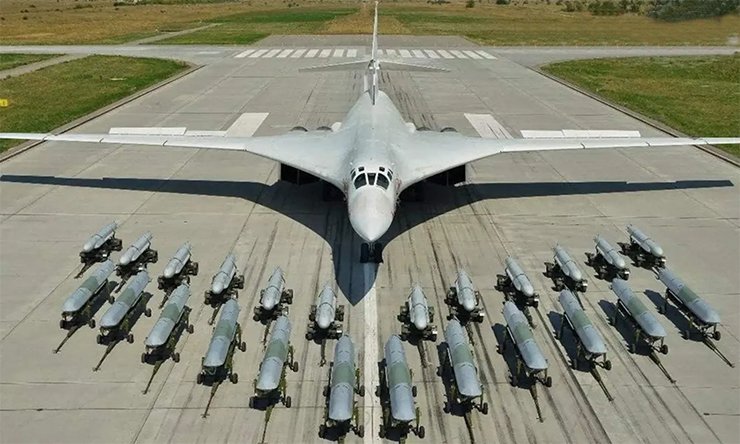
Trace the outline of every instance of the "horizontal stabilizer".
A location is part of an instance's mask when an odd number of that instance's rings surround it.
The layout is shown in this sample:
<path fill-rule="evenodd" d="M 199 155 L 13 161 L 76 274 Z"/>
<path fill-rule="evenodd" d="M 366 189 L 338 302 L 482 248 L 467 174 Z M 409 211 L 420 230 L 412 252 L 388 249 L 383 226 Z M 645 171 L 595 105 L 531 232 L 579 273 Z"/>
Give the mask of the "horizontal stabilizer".
<path fill-rule="evenodd" d="M 640 131 L 618 130 L 571 130 L 565 129 L 563 130 L 520 130 L 522 137 L 527 138 L 612 138 L 641 137 Z"/>
<path fill-rule="evenodd" d="M 401 62 L 385 60 L 382 59 L 378 61 L 382 69 L 388 71 L 406 71 L 429 72 L 449 72 L 449 70 L 442 68 L 432 66 L 424 65 L 413 64 Z"/>
<path fill-rule="evenodd" d="M 343 71 L 363 70 L 367 69 L 371 59 L 364 59 L 359 61 L 345 62 L 325 65 L 321 65 L 304 68 L 299 69 L 299 72 L 320 72 Z"/>

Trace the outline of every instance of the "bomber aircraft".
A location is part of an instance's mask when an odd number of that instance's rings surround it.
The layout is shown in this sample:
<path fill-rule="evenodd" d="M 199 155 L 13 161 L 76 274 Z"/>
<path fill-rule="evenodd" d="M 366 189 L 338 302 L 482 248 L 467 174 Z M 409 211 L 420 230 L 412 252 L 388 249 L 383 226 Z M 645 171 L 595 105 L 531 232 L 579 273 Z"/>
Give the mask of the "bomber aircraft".
<path fill-rule="evenodd" d="M 454 185 L 465 181 L 465 164 L 502 153 L 600 148 L 735 144 L 740 143 L 740 137 L 714 138 L 642 137 L 495 139 L 464 136 L 453 131 L 418 131 L 412 123 L 406 122 L 388 95 L 379 89 L 379 74 L 383 66 L 390 70 L 420 70 L 445 71 L 435 68 L 378 59 L 378 9 L 376 1 L 370 59 L 315 68 L 319 70 L 344 70 L 365 69 L 365 89 L 336 130 L 326 131 L 293 131 L 283 135 L 246 137 L 188 135 L 85 134 L 0 133 L 0 139 L 83 142 L 245 151 L 280 163 L 280 179 L 299 184 L 322 181 L 329 190 L 338 189 L 346 200 L 350 222 L 354 230 L 363 240 L 360 253 L 360 262 L 382 262 L 382 244 L 378 241 L 390 227 L 402 192 L 425 180 L 446 185 Z"/>

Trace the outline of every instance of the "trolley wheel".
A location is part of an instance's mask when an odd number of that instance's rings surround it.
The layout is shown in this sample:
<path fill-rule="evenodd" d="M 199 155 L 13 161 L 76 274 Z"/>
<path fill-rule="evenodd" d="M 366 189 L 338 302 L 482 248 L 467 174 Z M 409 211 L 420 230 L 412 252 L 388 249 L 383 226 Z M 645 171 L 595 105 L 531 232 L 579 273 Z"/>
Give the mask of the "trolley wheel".
<path fill-rule="evenodd" d="M 232 384 L 237 384 L 238 382 L 238 374 L 236 373 L 232 373 L 229 375 L 229 379 Z"/>
<path fill-rule="evenodd" d="M 102 335 L 98 334 L 96 337 L 96 342 L 97 344 L 101 344 L 103 343 L 103 339 Z"/>
<path fill-rule="evenodd" d="M 607 371 L 611 370 L 612 366 L 612 362 L 609 360 L 608 360 L 604 362 L 604 367 Z"/>
<path fill-rule="evenodd" d="M 363 438 L 365 430 L 364 429 L 364 425 L 360 425 L 357 429 L 357 431 L 356 433 L 358 437 Z"/>
<path fill-rule="evenodd" d="M 134 341 L 134 335 L 132 333 L 128 333 L 126 339 L 128 343 L 133 343 Z"/>
<path fill-rule="evenodd" d="M 417 436 L 421 439 L 423 439 L 425 436 L 425 430 L 424 426 L 419 426 L 417 429 Z"/>
<path fill-rule="evenodd" d="M 189 324 L 187 327 L 187 331 L 189 334 L 193 334 L 194 332 L 194 326 L 193 324 Z"/>
<path fill-rule="evenodd" d="M 249 399 L 249 404 L 248 402 L 249 408 L 254 408 L 255 404 L 255 397 L 251 396 Z"/>
<path fill-rule="evenodd" d="M 290 367 L 293 372 L 298 372 L 299 368 L 299 365 L 297 361 L 294 361 Z"/>
<path fill-rule="evenodd" d="M 113 295 L 109 295 L 107 299 L 108 302 L 112 304 L 115 302 L 115 297 Z"/>
<path fill-rule="evenodd" d="M 379 435 L 377 435 L 381 438 L 385 438 L 386 436 L 386 430 L 384 425 L 382 423 L 379 428 Z"/>
<path fill-rule="evenodd" d="M 239 345 L 239 347 L 240 351 L 245 352 L 246 350 L 246 344 L 245 342 L 241 342 Z"/>
<path fill-rule="evenodd" d="M 450 403 L 446 402 L 445 402 L 443 407 L 443 411 L 445 414 L 449 414 L 451 412 L 451 408 Z"/>
<path fill-rule="evenodd" d="M 412 396 L 415 397 L 416 397 L 418 392 L 417 387 L 418 386 L 412 386 Z"/>
<path fill-rule="evenodd" d="M 327 385 L 325 385 L 322 393 L 324 397 L 328 397 L 330 392 L 330 387 Z"/>
<path fill-rule="evenodd" d="M 88 322 L 88 326 L 91 328 L 95 328 L 96 327 L 96 323 L 95 319 L 90 319 Z"/>
<path fill-rule="evenodd" d="M 482 403 L 481 412 L 483 415 L 487 415 L 489 410 L 489 406 L 487 402 Z"/>
<path fill-rule="evenodd" d="M 518 379 L 516 375 L 512 375 L 511 378 L 511 383 L 514 387 L 518 386 Z"/>
<path fill-rule="evenodd" d="M 203 376 L 205 376 L 201 373 L 200 372 L 197 376 L 196 381 L 198 385 L 203 384 L 204 380 Z"/>
<path fill-rule="evenodd" d="M 145 316 L 147 317 L 151 317 L 152 315 L 152 313 L 151 308 L 146 308 L 144 312 Z"/>
<path fill-rule="evenodd" d="M 660 348 L 660 352 L 665 355 L 667 355 L 668 351 L 668 346 L 667 344 L 663 344 Z"/>
<path fill-rule="evenodd" d="M 323 424 L 321 424 L 319 428 L 318 435 L 319 437 L 323 439 L 326 435 L 326 426 Z"/>
<path fill-rule="evenodd" d="M 636 349 L 636 345 L 634 343 L 630 343 L 628 346 L 628 351 L 631 353 L 635 353 Z"/>
<path fill-rule="evenodd" d="M 64 319 L 60 319 L 59 325 L 60 327 L 60 329 L 65 329 L 66 323 Z"/>
<path fill-rule="evenodd" d="M 552 377 L 550 376 L 547 376 L 545 379 L 544 384 L 547 388 L 552 387 Z"/>
<path fill-rule="evenodd" d="M 289 396 L 287 396 L 284 401 L 284 404 L 286 408 L 290 408 L 292 404 L 292 398 Z"/>
<path fill-rule="evenodd" d="M 712 338 L 717 341 L 719 341 L 721 339 L 721 335 L 720 331 L 714 331 L 712 335 Z"/>
<path fill-rule="evenodd" d="M 359 393 L 360 396 L 363 397 L 365 396 L 365 386 L 364 384 L 360 386 Z"/>
<path fill-rule="evenodd" d="M 141 356 L 141 362 L 142 364 L 146 363 L 147 355 L 146 353 L 142 353 Z"/>
<path fill-rule="evenodd" d="M 180 362 L 180 356 L 179 352 L 174 352 L 172 356 L 173 361 L 176 363 Z"/>

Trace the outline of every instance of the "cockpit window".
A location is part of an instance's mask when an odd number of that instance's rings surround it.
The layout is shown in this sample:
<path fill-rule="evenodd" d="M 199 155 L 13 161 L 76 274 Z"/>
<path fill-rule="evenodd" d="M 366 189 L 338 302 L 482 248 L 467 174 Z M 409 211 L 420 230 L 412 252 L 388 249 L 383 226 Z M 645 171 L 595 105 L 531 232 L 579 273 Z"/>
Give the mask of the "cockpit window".
<path fill-rule="evenodd" d="M 361 187 L 367 184 L 367 179 L 365 174 L 361 174 L 359 175 L 358 175 L 354 182 L 354 185 L 356 189 Z"/>
<path fill-rule="evenodd" d="M 369 173 L 367 174 L 368 178 L 368 184 L 373 185 L 375 184 L 376 173 Z"/>
<path fill-rule="evenodd" d="M 364 171 L 364 167 L 363 166 L 359 166 L 361 167 L 358 167 L 357 171 L 360 172 Z"/>
<path fill-rule="evenodd" d="M 385 172 L 385 168 L 381 166 L 380 168 L 379 166 L 379 171 L 381 172 Z"/>
<path fill-rule="evenodd" d="M 393 174 L 392 170 L 388 169 L 387 174 L 388 174 L 388 178 L 391 180 L 393 180 Z"/>
<path fill-rule="evenodd" d="M 352 180 L 356 177 L 357 173 L 356 169 L 355 171 L 354 169 L 351 173 L 351 178 Z"/>
<path fill-rule="evenodd" d="M 377 178 L 377 180 L 376 184 L 384 189 L 387 189 L 389 185 L 389 181 L 387 177 L 383 174 L 379 174 Z"/>

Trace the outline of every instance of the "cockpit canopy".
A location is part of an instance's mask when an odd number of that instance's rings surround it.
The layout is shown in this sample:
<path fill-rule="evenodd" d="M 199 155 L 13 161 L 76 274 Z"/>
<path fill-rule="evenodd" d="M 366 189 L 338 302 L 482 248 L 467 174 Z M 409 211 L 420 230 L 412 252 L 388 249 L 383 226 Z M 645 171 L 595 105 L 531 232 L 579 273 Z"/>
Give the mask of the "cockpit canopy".
<path fill-rule="evenodd" d="M 358 189 L 364 186 L 379 186 L 385 190 L 388 189 L 393 178 L 393 170 L 380 166 L 377 171 L 366 171 L 363 165 L 354 169 L 351 173 L 351 180 L 353 181 L 355 189 Z"/>

